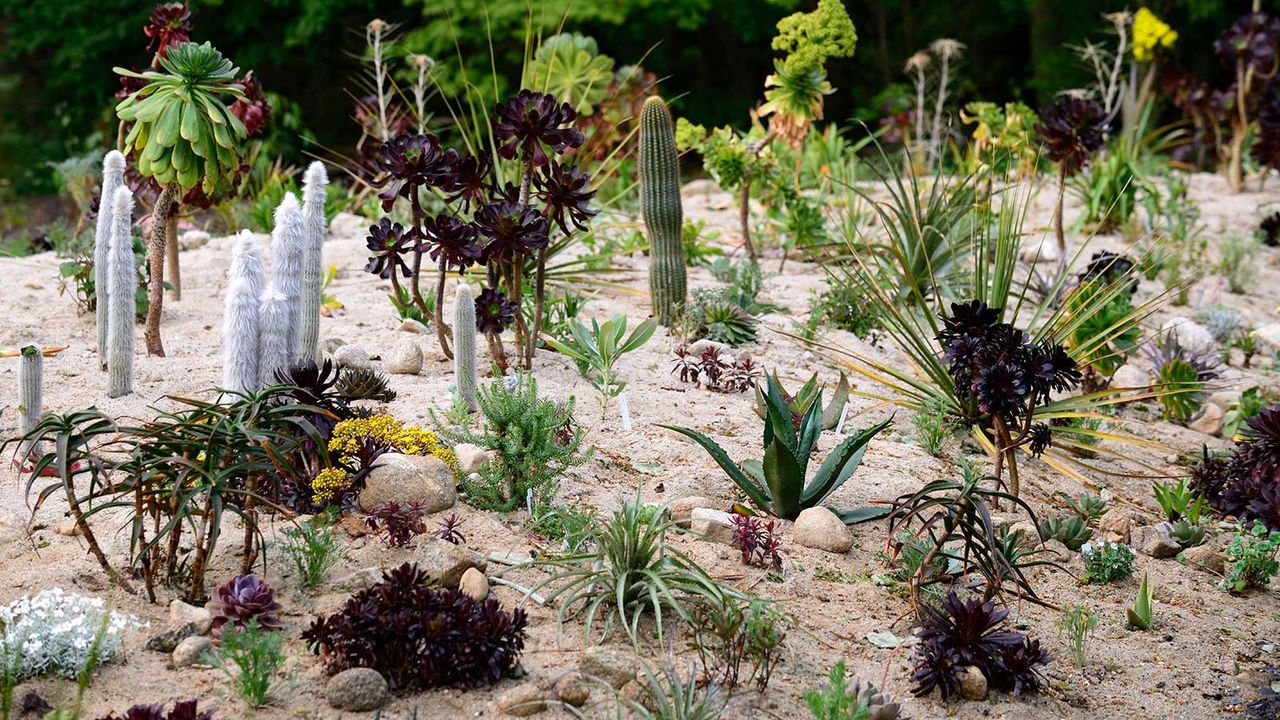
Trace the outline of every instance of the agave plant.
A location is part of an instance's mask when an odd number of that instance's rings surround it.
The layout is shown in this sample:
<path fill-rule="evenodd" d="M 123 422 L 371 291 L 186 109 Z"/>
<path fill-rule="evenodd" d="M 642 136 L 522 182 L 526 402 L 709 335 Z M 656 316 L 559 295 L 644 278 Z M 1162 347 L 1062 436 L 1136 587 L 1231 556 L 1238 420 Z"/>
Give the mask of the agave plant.
<path fill-rule="evenodd" d="M 803 510 L 820 505 L 856 471 L 870 441 L 890 424 L 891 419 L 849 436 L 829 453 L 811 480 L 806 481 L 808 465 L 822 430 L 822 399 L 820 390 L 799 423 L 795 422 L 780 385 L 772 376 L 767 381 L 767 413 L 764 430 L 764 459 L 735 463 L 725 450 L 707 436 L 689 428 L 667 425 L 660 426 L 687 436 L 703 447 L 750 500 L 761 509 L 783 519 L 794 520 Z M 884 516 L 888 511 L 872 508 L 860 508 L 837 513 L 847 523 L 861 522 Z"/>
<path fill-rule="evenodd" d="M 245 98 L 243 85 L 238 82 L 239 69 L 211 45 L 186 42 L 167 49 L 157 60 L 163 72 L 152 70 L 140 73 L 117 67 L 115 73 L 141 81 L 141 86 L 118 104 L 115 110 L 124 127 L 128 127 L 121 144 L 141 176 L 155 179 L 163 189 L 153 208 L 148 256 L 150 271 L 149 303 L 145 331 L 148 354 L 165 355 L 159 329 L 163 299 L 165 248 L 178 240 L 167 238 L 170 219 L 176 216 L 181 193 L 199 186 L 206 196 L 229 187 L 241 164 L 241 142 L 248 134 L 246 127 L 232 110 L 232 104 Z"/>
<path fill-rule="evenodd" d="M 794 422 L 798 424 L 810 407 L 817 401 L 820 390 L 816 371 L 805 384 L 793 395 L 782 389 L 781 393 L 789 408 Z M 826 406 L 821 408 L 823 430 L 836 429 L 845 405 L 849 398 L 849 384 L 846 374 L 841 371 L 838 383 L 831 400 Z M 758 416 L 763 419 L 767 418 L 768 404 L 765 391 L 757 383 L 755 411 Z M 783 388 L 775 370 L 771 375 L 772 380 L 781 388 Z"/>
<path fill-rule="evenodd" d="M 1082 517 L 1077 515 L 1070 517 L 1046 518 L 1040 522 L 1038 528 L 1041 539 L 1045 541 L 1052 539 L 1060 541 L 1070 550 L 1077 551 L 1092 537 L 1093 531 Z"/>

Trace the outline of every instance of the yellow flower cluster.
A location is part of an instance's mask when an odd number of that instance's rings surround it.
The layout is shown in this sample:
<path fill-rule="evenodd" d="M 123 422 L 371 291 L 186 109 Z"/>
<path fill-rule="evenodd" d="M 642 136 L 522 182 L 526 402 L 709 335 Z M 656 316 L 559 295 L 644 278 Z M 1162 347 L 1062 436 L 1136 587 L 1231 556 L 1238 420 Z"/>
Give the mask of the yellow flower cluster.
<path fill-rule="evenodd" d="M 314 502 L 319 505 L 324 505 L 332 501 L 338 492 L 345 488 L 348 482 L 348 475 L 343 469 L 336 468 L 327 468 L 319 472 L 313 480 L 311 488 Z"/>
<path fill-rule="evenodd" d="M 433 456 L 439 458 L 457 472 L 457 459 L 452 450 L 441 445 L 435 434 L 416 426 L 405 425 L 391 415 L 377 415 L 370 417 L 344 420 L 336 425 L 329 443 L 329 451 L 338 455 L 345 464 L 356 454 L 363 440 L 370 440 L 393 451 L 409 455 Z"/>
<path fill-rule="evenodd" d="M 1147 8 L 1143 7 L 1136 12 L 1133 23 L 1133 57 L 1140 62 L 1149 62 L 1154 59 L 1156 47 L 1169 48 L 1175 43 L 1179 34 Z"/>

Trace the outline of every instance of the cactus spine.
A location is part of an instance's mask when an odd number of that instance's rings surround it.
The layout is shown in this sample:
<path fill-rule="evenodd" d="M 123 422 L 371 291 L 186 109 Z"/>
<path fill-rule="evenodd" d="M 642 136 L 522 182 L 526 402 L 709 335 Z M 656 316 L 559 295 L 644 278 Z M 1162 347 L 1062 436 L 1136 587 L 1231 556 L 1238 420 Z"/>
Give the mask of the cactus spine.
<path fill-rule="evenodd" d="M 42 416 L 43 358 L 42 350 L 38 345 L 26 345 L 20 350 L 19 383 L 19 433 L 24 436 L 32 431 Z"/>
<path fill-rule="evenodd" d="M 288 343 L 291 335 L 290 330 L 291 321 L 289 304 L 285 295 L 277 290 L 273 281 L 261 296 L 259 308 L 259 387 L 267 387 L 274 384 L 277 371 L 288 370 L 290 364 Z"/>
<path fill-rule="evenodd" d="M 103 161 L 103 173 L 98 215 L 94 241 L 94 270 L 95 316 L 97 328 L 98 355 L 101 368 L 107 370 L 108 306 L 109 248 L 112 230 L 112 212 L 115 190 L 122 186 L 125 167 L 124 155 L 114 150 L 106 154 Z"/>
<path fill-rule="evenodd" d="M 111 220 L 107 261 L 107 276 L 103 294 L 99 296 L 99 305 L 106 303 L 108 392 L 109 397 L 121 397 L 132 392 L 136 307 L 137 275 L 132 233 L 133 192 L 121 185 L 114 191 L 109 203 Z"/>
<path fill-rule="evenodd" d="M 320 361 L 318 341 L 323 267 L 323 244 L 326 231 L 325 204 L 328 180 L 325 166 L 317 160 L 309 166 L 304 176 L 303 202 L 302 211 L 305 241 L 298 334 L 297 359 Z"/>
<path fill-rule="evenodd" d="M 299 332 L 298 324 L 301 316 L 302 281 L 306 249 L 306 238 L 303 227 L 302 213 L 296 195 L 287 192 L 275 213 L 275 225 L 272 236 L 271 253 L 272 267 L 271 286 L 284 296 L 289 320 L 286 346 L 288 365 L 297 359 Z"/>
<path fill-rule="evenodd" d="M 666 104 L 661 98 L 654 96 L 645 102 L 640 115 L 639 169 L 642 213 L 650 243 L 650 261 L 649 280 L 653 313 L 662 325 L 669 327 L 674 323 L 686 299 L 686 271 L 681 234 L 682 222 L 678 160 L 671 114 Z"/>
<path fill-rule="evenodd" d="M 225 302 L 222 337 L 223 353 L 223 369 L 222 388 L 237 392 L 253 392 L 259 387 L 259 304 L 263 289 L 263 267 L 254 236 L 244 229 L 236 242 L 228 275 L 229 280 Z"/>
<path fill-rule="evenodd" d="M 476 412 L 478 408 L 476 391 L 478 383 L 476 367 L 476 336 L 475 303 L 470 285 L 459 284 L 456 289 L 454 311 L 453 335 L 454 349 L 454 365 L 456 389 L 456 396 L 464 402 L 470 412 Z"/>

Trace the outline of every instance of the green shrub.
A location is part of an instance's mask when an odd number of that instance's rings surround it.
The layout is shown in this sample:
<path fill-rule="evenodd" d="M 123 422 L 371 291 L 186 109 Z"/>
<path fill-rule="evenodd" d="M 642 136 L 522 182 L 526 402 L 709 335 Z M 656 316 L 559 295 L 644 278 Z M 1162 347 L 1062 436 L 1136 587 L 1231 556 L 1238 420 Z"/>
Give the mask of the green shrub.
<path fill-rule="evenodd" d="M 1087 583 L 1098 584 L 1120 581 L 1128 578 L 1134 573 L 1136 556 L 1130 547 L 1123 544 L 1103 540 L 1096 543 L 1086 543 L 1080 548 L 1085 565 L 1085 579 Z"/>
<path fill-rule="evenodd" d="M 1218 584 L 1221 589 L 1234 593 L 1242 593 L 1249 589 L 1265 588 L 1280 569 L 1276 556 L 1280 546 L 1280 532 L 1267 530 L 1265 526 L 1259 522 L 1249 529 L 1242 528 L 1236 532 L 1223 552 L 1226 568 L 1226 577 Z"/>
<path fill-rule="evenodd" d="M 336 530 L 332 527 L 319 526 L 313 522 L 306 522 L 296 527 L 287 529 L 283 533 L 285 538 L 281 546 L 297 573 L 301 587 L 307 589 L 317 586 L 332 567 L 342 560 L 346 552 L 346 547 Z"/>
<path fill-rule="evenodd" d="M 222 634 L 216 660 L 229 677 L 233 688 L 252 708 L 259 708 L 269 704 L 272 678 L 284 663 L 285 657 L 284 650 L 285 634 L 259 628 L 255 619 L 251 621 L 241 629 Z M 237 670 L 233 673 L 228 665 L 234 666 Z"/>

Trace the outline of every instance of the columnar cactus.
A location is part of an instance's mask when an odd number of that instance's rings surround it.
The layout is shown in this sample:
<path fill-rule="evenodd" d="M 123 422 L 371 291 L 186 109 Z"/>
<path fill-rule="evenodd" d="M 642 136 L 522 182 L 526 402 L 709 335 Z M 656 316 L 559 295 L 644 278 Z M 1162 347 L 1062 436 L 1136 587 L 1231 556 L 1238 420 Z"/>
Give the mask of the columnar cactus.
<path fill-rule="evenodd" d="M 472 291 L 469 285 L 459 284 L 456 290 L 455 298 L 453 331 L 456 396 L 465 403 L 469 411 L 474 412 L 478 409 L 476 390 L 478 382 L 476 367 L 476 334 L 475 303 Z"/>
<path fill-rule="evenodd" d="M 662 325 L 670 327 L 675 321 L 686 299 L 686 270 L 681 236 L 682 218 L 678 161 L 671 113 L 662 98 L 654 96 L 646 101 L 640 113 L 639 172 L 643 217 L 650 242 L 650 262 L 649 279 L 653 313 Z"/>
<path fill-rule="evenodd" d="M 318 341 L 323 269 L 323 245 L 326 229 L 325 204 L 328 180 L 325 166 L 317 160 L 309 166 L 304 176 L 303 202 L 302 211 L 305 240 L 298 335 L 297 359 L 320 361 Z"/>
<path fill-rule="evenodd" d="M 115 189 L 109 201 L 111 217 L 108 252 L 106 264 L 107 274 L 105 285 L 99 287 L 106 292 L 99 296 L 99 304 L 106 304 L 108 397 L 121 397 L 132 392 L 136 308 L 137 274 L 132 231 L 133 193 L 123 184 Z"/>
<path fill-rule="evenodd" d="M 42 349 L 34 344 L 21 347 L 19 373 L 19 433 L 24 436 L 32 431 L 42 416 L 43 358 Z"/>
<path fill-rule="evenodd" d="M 263 289 L 263 266 L 255 238 L 247 230 L 241 232 L 235 246 L 229 271 L 223 323 L 223 370 L 222 387 L 228 391 L 253 392 L 259 387 L 259 304 Z"/>
<path fill-rule="evenodd" d="M 115 190 L 122 186 L 125 167 L 125 158 L 119 151 L 113 150 L 104 156 L 102 182 L 94 244 L 94 270 L 95 316 L 97 327 L 98 356 L 100 365 L 104 371 L 107 367 L 107 346 L 108 324 L 107 317 L 108 295 L 108 259 L 112 228 L 112 209 Z"/>
<path fill-rule="evenodd" d="M 288 327 L 289 336 L 286 346 L 289 364 L 296 360 L 300 337 L 298 324 L 301 317 L 302 281 L 307 240 L 304 230 L 302 213 L 296 195 L 287 192 L 275 213 L 275 225 L 272 236 L 271 252 L 273 288 L 285 296 L 290 320 Z"/>
<path fill-rule="evenodd" d="M 277 371 L 287 370 L 291 364 L 289 342 L 292 335 L 290 329 L 293 319 L 290 315 L 291 307 L 286 296 L 275 288 L 274 277 L 261 297 L 259 307 L 259 387 L 267 387 L 274 384 Z"/>

